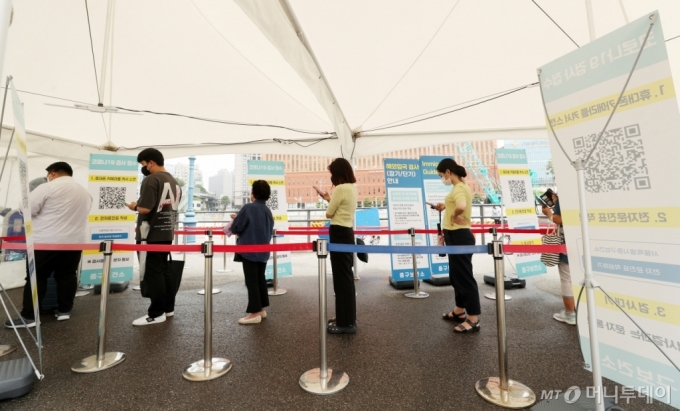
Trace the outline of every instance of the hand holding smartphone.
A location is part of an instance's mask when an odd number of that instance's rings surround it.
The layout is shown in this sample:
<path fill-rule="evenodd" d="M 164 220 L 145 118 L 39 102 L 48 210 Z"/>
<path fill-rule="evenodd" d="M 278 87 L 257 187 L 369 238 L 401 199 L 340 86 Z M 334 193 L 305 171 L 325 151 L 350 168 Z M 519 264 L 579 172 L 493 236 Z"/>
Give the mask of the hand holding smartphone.
<path fill-rule="evenodd" d="M 312 186 L 314 190 L 318 193 L 319 196 L 323 197 L 327 194 L 326 193 L 321 191 L 318 187 L 314 186 Z"/>

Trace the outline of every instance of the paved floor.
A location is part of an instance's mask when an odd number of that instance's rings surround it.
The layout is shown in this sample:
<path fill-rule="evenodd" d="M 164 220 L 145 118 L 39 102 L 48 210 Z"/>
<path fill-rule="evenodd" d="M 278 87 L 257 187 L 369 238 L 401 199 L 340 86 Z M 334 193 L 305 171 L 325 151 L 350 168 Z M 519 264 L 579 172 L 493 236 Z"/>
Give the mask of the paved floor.
<path fill-rule="evenodd" d="M 441 320 L 439 315 L 452 306 L 452 288 L 423 285 L 430 298 L 414 301 L 388 285 L 389 256 L 371 254 L 369 264 L 362 264 L 361 279 L 357 284 L 358 334 L 351 336 L 328 336 L 328 366 L 348 372 L 351 384 L 342 392 L 322 398 L 302 391 L 297 381 L 304 372 L 319 365 L 318 298 L 317 259 L 310 253 L 293 254 L 294 276 L 281 279 L 280 284 L 289 293 L 271 299 L 268 318 L 258 325 L 240 326 L 236 320 L 244 314 L 247 296 L 239 263 L 227 262 L 233 273 L 215 273 L 215 282 L 223 291 L 214 297 L 213 354 L 234 361 L 232 372 L 211 382 L 188 382 L 181 377 L 185 366 L 203 357 L 203 298 L 195 293 L 202 284 L 203 261 L 200 255 L 189 256 L 184 284 L 177 298 L 176 316 L 163 324 L 137 328 L 130 321 L 144 314 L 148 303 L 132 290 L 110 295 L 107 350 L 123 351 L 128 358 L 121 365 L 99 373 L 86 375 L 72 373 L 69 368 L 77 361 L 95 353 L 100 296 L 78 297 L 71 321 L 57 323 L 54 317 L 43 315 L 43 361 L 45 380 L 36 383 L 32 392 L 21 398 L 0 402 L 2 410 L 300 410 L 497 410 L 478 396 L 473 386 L 478 379 L 498 375 L 495 301 L 482 298 L 482 332 L 469 335 L 453 335 L 452 325 Z M 541 391 L 592 385 L 592 375 L 582 368 L 576 328 L 554 321 L 551 314 L 561 309 L 558 274 L 552 271 L 546 275 L 529 279 L 526 289 L 509 291 L 513 298 L 507 305 L 509 376 L 531 387 L 540 397 Z M 492 261 L 488 256 L 476 255 L 473 262 L 481 284 L 481 275 L 492 273 Z M 636 399 L 626 406 L 626 410 L 672 410 L 662 403 L 645 404 L 645 399 Z M 16 336 L 9 330 L 0 330 L 0 343 L 17 344 Z M 332 286 L 328 286 L 329 316 L 334 313 Z M 20 289 L 9 292 L 15 304 L 20 304 Z M 480 284 L 480 293 L 492 292 L 492 287 Z M 222 258 L 217 256 L 215 269 L 222 268 Z M 1 360 L 24 356 L 21 351 Z M 615 384 L 606 381 L 611 393 Z"/>

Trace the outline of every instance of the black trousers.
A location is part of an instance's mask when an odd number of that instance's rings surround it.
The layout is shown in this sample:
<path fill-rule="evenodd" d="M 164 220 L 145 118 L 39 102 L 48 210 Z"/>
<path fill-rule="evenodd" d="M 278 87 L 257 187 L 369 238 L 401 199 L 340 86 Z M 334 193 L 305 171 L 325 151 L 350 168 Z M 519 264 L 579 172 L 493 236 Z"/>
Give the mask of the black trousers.
<path fill-rule="evenodd" d="M 479 315 L 481 311 L 478 287 L 473 275 L 472 258 L 472 254 L 448 254 L 449 262 L 449 277 L 455 293 L 455 305 L 465 309 L 468 315 Z M 476 241 L 472 232 L 468 229 L 460 229 L 456 230 L 444 230 L 445 244 L 451 246 L 474 245 Z"/>
<path fill-rule="evenodd" d="M 174 308 L 176 287 L 175 282 L 170 269 L 169 258 L 169 252 L 146 252 L 145 274 L 143 279 L 146 292 L 146 297 L 150 298 L 151 302 L 148 311 L 148 316 L 154 318 L 158 317 L 167 312 L 173 312 Z M 148 244 L 163 244 L 167 245 L 172 244 L 172 241 L 163 241 L 161 242 L 148 242 Z"/>
<path fill-rule="evenodd" d="M 248 304 L 246 310 L 247 313 L 255 313 L 259 312 L 264 308 L 269 306 L 268 291 L 265 276 L 267 262 L 258 262 L 250 261 L 245 258 L 242 261 L 246 287 L 248 292 Z"/>
<path fill-rule="evenodd" d="M 47 280 L 53 271 L 57 287 L 58 311 L 66 314 L 72 310 L 78 281 L 77 276 L 77 272 L 81 257 L 81 251 L 58 251 L 36 250 L 34 253 L 39 308 L 41 306 L 46 292 Z M 34 309 L 32 299 L 32 293 L 28 268 L 28 258 L 26 264 L 26 282 L 23 294 L 23 308 L 20 314 L 25 318 L 30 319 L 34 319 Z"/>
<path fill-rule="evenodd" d="M 352 269 L 353 265 L 353 253 L 330 252 L 330 256 L 332 271 L 335 296 L 336 320 L 336 325 L 340 327 L 347 327 L 355 324 L 356 316 L 356 304 L 355 287 Z M 354 233 L 352 228 L 335 225 L 330 225 L 329 231 L 330 243 L 343 244 L 355 244 Z"/>

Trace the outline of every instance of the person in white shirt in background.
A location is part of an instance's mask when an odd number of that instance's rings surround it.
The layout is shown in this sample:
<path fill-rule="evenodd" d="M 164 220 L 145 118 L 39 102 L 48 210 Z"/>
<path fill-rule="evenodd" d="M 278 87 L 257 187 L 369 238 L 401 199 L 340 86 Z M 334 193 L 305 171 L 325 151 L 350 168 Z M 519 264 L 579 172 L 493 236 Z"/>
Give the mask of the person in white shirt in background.
<path fill-rule="evenodd" d="M 29 194 L 29 198 L 33 227 L 33 239 L 35 243 L 71 244 L 84 243 L 87 238 L 88 215 L 92 204 L 92 198 L 87 190 L 73 179 L 73 171 L 70 165 L 64 162 L 58 162 L 46 167 L 48 183 L 39 185 Z M 81 256 L 81 251 L 59 251 L 35 250 L 35 265 L 39 304 L 41 304 L 46 292 L 47 279 L 53 272 L 57 287 L 58 308 L 55 315 L 59 321 L 69 320 L 78 282 L 77 271 Z M 14 328 L 35 327 L 34 311 L 32 301 L 32 294 L 27 265 L 27 276 L 24 290 L 21 317 L 13 320 Z M 6 320 L 5 327 L 12 328 L 12 321 Z"/>

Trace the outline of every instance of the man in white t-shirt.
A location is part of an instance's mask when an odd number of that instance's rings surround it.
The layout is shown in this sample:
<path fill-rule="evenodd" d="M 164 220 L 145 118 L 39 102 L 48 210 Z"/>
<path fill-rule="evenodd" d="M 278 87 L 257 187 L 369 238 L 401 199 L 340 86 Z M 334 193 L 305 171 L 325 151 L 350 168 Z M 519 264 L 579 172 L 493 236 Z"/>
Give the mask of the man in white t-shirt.
<path fill-rule="evenodd" d="M 29 194 L 29 198 L 33 227 L 33 241 L 38 244 L 52 243 L 57 244 L 85 243 L 87 236 L 87 225 L 92 199 L 88 191 L 73 179 L 73 171 L 70 165 L 64 162 L 58 162 L 46 167 L 48 183 L 39 185 Z M 57 287 L 58 308 L 56 314 L 58 321 L 69 320 L 78 282 L 77 271 L 81 256 L 81 251 L 59 251 L 35 250 L 35 265 L 39 305 L 45 296 L 47 280 L 53 272 Z M 26 284 L 24 288 L 22 318 L 13 319 L 15 328 L 35 327 L 34 311 L 32 301 L 32 294 L 27 265 Z M 12 322 L 6 320 L 5 327 L 12 328 Z"/>

